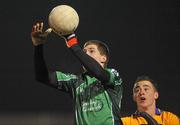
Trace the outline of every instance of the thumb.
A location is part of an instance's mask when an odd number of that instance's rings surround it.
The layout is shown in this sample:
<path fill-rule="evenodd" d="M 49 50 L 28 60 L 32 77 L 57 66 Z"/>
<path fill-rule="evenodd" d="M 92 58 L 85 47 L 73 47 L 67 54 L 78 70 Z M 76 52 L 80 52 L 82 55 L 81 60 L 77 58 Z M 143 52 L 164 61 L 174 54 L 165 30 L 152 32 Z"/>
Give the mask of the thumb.
<path fill-rule="evenodd" d="M 44 33 L 46 35 L 50 34 L 52 32 L 52 28 L 48 28 Z"/>

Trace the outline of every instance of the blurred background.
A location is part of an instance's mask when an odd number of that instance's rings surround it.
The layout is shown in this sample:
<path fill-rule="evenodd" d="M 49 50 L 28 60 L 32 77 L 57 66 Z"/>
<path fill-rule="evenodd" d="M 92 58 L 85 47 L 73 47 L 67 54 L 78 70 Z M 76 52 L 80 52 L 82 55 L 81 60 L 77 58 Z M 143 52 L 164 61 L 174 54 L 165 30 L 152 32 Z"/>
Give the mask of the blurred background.
<path fill-rule="evenodd" d="M 179 45 L 180 37 L 180 18 L 179 9 L 180 1 L 167 0 L 141 1 L 128 0 L 124 1 L 116 1 L 92 0 L 88 1 L 72 0 L 36 0 L 26 1 L 17 0 L 15 1 L 5 1 L 0 4 L 0 20 L 1 28 L 0 32 L 1 36 L 0 55 L 1 59 L 0 64 L 0 125 L 72 125 L 74 122 L 73 102 L 68 94 L 49 87 L 35 81 L 34 78 L 33 55 L 33 48 L 30 35 L 33 24 L 39 21 L 44 21 L 46 29 L 48 26 L 48 13 L 56 6 L 62 4 L 67 4 L 71 6 L 78 12 L 80 19 L 79 26 L 76 33 L 82 46 L 86 40 L 95 39 L 101 40 L 108 44 L 111 54 L 109 66 L 118 70 L 123 80 L 124 88 L 124 92 L 121 111 L 124 116 L 132 113 L 136 110 L 136 106 L 132 99 L 132 87 L 137 76 L 145 74 L 151 76 L 154 80 L 158 82 L 160 96 L 157 104 L 159 108 L 173 112 L 179 116 L 180 114 L 180 91 L 179 93 L 180 79 Z M 53 33 L 48 38 L 48 42 L 45 46 L 45 54 L 48 67 L 52 70 L 58 69 L 62 71 L 75 73 L 79 72 L 81 68 L 79 63 L 67 49 L 63 40 Z"/>

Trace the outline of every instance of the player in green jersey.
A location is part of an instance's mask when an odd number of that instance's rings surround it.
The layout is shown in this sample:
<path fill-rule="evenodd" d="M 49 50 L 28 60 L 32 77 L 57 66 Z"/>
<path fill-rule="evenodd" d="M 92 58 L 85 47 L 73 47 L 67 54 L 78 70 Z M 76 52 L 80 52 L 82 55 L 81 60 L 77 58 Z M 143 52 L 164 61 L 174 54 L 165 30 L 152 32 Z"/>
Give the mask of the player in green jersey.
<path fill-rule="evenodd" d="M 83 73 L 79 75 L 68 73 L 64 73 L 61 71 L 48 71 L 44 58 L 43 53 L 43 45 L 46 41 L 46 39 L 49 33 L 49 29 L 43 32 L 43 23 L 38 23 L 33 26 L 33 29 L 31 34 L 32 40 L 34 47 L 34 56 L 35 74 L 36 80 L 47 85 L 54 87 L 62 91 L 67 92 L 72 95 L 73 100 L 74 100 L 76 124 L 79 125 L 120 125 L 119 114 L 122 96 L 122 81 L 120 77 L 118 72 L 114 69 L 107 68 L 107 64 L 109 60 L 109 50 L 106 44 L 98 40 L 93 40 L 87 41 L 82 50 L 80 47 L 76 36 L 74 33 L 66 36 L 62 36 L 65 40 L 67 46 L 77 58 L 82 65 L 84 69 Z"/>

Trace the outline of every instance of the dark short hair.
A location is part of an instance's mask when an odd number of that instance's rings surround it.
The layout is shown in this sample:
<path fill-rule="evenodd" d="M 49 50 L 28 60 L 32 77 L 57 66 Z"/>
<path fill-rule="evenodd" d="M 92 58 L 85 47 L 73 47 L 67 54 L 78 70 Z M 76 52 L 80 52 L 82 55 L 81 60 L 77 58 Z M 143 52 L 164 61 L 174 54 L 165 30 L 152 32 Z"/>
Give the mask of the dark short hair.
<path fill-rule="evenodd" d="M 107 58 L 107 60 L 105 64 L 106 66 L 108 62 L 110 57 L 109 47 L 103 42 L 98 40 L 90 40 L 86 42 L 85 41 L 84 47 L 88 46 L 86 45 L 91 45 L 92 44 L 97 45 L 97 47 L 101 55 L 105 55 Z"/>
<path fill-rule="evenodd" d="M 154 87 L 156 90 L 157 91 L 158 91 L 158 87 L 157 82 L 153 80 L 153 79 L 146 75 L 140 75 L 142 76 L 138 76 L 135 81 L 135 84 L 139 82 L 140 81 L 145 81 L 143 80 L 151 82 Z"/>

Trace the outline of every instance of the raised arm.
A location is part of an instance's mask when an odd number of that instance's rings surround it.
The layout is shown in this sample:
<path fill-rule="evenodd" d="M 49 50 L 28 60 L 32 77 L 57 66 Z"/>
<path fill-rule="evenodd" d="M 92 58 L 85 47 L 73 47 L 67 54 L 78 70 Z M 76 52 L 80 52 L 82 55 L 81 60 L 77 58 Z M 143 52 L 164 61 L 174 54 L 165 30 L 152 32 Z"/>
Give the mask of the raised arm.
<path fill-rule="evenodd" d="M 94 59 L 88 55 L 82 50 L 78 44 L 78 41 L 76 36 L 74 35 L 76 34 L 73 34 L 65 38 L 66 42 L 66 43 L 68 47 L 72 52 L 78 59 L 82 64 L 88 72 L 88 73 L 104 83 L 108 82 L 109 80 L 109 73 Z"/>
<path fill-rule="evenodd" d="M 43 30 L 43 23 L 37 23 L 37 24 L 33 26 L 31 35 L 33 46 L 34 44 L 34 59 L 35 75 L 35 79 L 40 82 L 51 86 L 53 87 L 57 87 L 56 81 L 56 77 L 55 73 L 51 73 L 51 76 L 49 73 L 44 59 L 43 50 L 43 45 L 46 41 L 48 35 L 51 31 L 51 29 L 47 29 L 44 33 Z"/>

